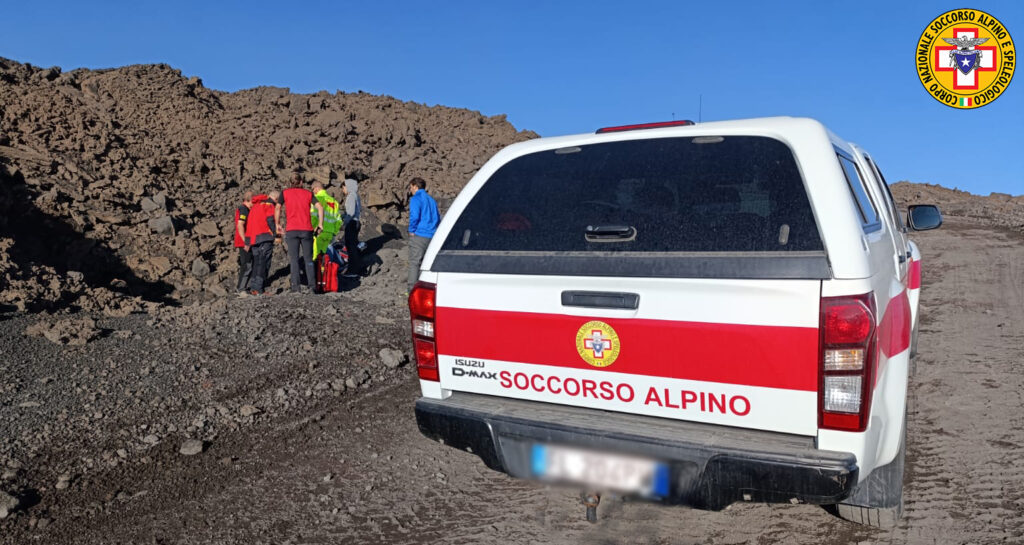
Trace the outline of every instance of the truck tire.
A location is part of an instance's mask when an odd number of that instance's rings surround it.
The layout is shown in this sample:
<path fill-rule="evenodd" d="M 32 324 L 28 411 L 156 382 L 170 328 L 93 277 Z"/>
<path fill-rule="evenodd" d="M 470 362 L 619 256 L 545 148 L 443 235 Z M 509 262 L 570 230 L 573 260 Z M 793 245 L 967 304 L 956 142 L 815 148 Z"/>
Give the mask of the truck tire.
<path fill-rule="evenodd" d="M 918 349 L 918 323 L 915 323 L 912 330 L 911 335 L 910 350 L 910 354 L 911 358 L 917 355 Z M 919 322 L 920 318 L 919 316 L 918 322 Z"/>
<path fill-rule="evenodd" d="M 844 520 L 877 528 L 892 528 L 898 524 L 903 512 L 903 483 L 906 442 L 906 419 L 904 419 L 899 451 L 893 461 L 885 466 L 878 468 L 863 482 L 859 484 L 849 498 L 842 503 L 834 505 L 832 512 Z"/>
<path fill-rule="evenodd" d="M 841 504 L 837 504 L 837 512 L 839 517 L 848 521 L 864 525 L 882 529 L 889 529 L 895 527 L 902 516 L 903 505 L 901 500 L 899 505 L 895 507 L 885 508 L 872 508 Z"/>

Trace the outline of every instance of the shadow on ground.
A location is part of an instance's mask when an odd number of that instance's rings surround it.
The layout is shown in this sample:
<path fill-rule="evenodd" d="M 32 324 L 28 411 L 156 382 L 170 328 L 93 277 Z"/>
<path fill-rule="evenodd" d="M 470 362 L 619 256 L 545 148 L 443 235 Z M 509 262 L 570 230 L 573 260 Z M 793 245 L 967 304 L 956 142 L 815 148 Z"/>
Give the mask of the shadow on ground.
<path fill-rule="evenodd" d="M 18 169 L 11 171 L 0 156 L 0 236 L 12 238 L 13 242 L 9 252 L 9 259 L 18 265 L 17 273 L 26 277 L 36 274 L 32 269 L 39 266 L 52 267 L 63 279 L 69 271 L 82 272 L 84 284 L 92 288 L 103 288 L 163 304 L 176 304 L 170 297 L 174 287 L 165 282 L 145 280 L 134 273 L 119 254 L 101 241 L 92 238 L 79 231 L 66 219 L 39 208 L 36 203 L 37 194 L 35 189 L 28 186 Z M 69 294 L 57 301 L 34 301 L 29 304 L 27 311 L 56 310 L 72 307 L 77 294 Z M 4 288 L 4 279 L 0 279 L 0 288 Z"/>

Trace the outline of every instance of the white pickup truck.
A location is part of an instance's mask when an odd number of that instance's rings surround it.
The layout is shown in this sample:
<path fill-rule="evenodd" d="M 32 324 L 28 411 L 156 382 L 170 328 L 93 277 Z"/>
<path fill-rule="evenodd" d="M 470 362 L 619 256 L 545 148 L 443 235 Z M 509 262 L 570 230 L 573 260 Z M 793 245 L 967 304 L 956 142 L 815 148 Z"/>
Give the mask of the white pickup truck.
<path fill-rule="evenodd" d="M 423 435 L 478 455 L 489 467 L 519 478 L 574 485 L 588 492 L 590 518 L 599 492 L 613 492 L 716 511 L 737 501 L 823 504 L 845 519 L 876 526 L 893 525 L 901 514 L 908 374 L 916 333 L 921 260 L 877 165 L 866 151 L 836 136 L 816 120 L 782 117 L 705 123 L 675 122 L 605 128 L 589 134 L 531 140 L 502 149 L 479 170 L 452 204 L 429 247 L 409 303 L 422 397 L 416 402 L 416 418 Z M 933 229 L 943 222 L 936 206 L 910 206 L 906 226 L 913 230 Z"/>

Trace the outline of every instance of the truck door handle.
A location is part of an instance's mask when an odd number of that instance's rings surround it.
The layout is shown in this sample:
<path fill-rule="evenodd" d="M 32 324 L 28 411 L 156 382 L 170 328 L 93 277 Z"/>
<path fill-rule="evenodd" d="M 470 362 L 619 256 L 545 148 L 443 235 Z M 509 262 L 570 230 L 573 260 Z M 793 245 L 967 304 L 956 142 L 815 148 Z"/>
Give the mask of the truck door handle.
<path fill-rule="evenodd" d="M 592 308 L 599 308 L 620 309 L 637 310 L 639 302 L 639 295 L 634 293 L 610 292 L 576 291 L 563 291 L 561 294 L 561 305 L 566 306 Z"/>
<path fill-rule="evenodd" d="M 898 258 L 899 263 L 905 263 L 907 260 L 908 256 L 904 255 L 905 254 L 900 254 Z"/>

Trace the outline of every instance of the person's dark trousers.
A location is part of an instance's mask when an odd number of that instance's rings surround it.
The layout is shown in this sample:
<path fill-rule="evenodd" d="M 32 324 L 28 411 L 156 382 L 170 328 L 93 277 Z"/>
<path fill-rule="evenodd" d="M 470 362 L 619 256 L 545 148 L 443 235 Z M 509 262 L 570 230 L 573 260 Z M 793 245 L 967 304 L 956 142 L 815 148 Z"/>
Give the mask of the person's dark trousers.
<path fill-rule="evenodd" d="M 347 274 L 360 274 L 361 266 L 360 251 L 358 247 L 358 238 L 360 230 L 360 225 L 359 220 L 353 220 L 347 222 L 344 229 L 344 240 L 346 251 L 348 254 L 348 259 Z"/>
<path fill-rule="evenodd" d="M 251 246 L 252 256 L 252 275 L 250 285 L 251 290 L 256 292 L 263 293 L 269 274 L 273 250 L 273 241 L 266 241 Z"/>
<path fill-rule="evenodd" d="M 285 236 L 290 262 L 290 269 L 291 291 L 298 291 L 300 286 L 300 265 L 304 268 L 306 279 L 306 285 L 312 290 L 315 284 L 314 267 L 312 258 L 313 240 L 313 231 L 288 231 Z"/>
<path fill-rule="evenodd" d="M 409 264 L 408 285 L 410 292 L 418 279 L 420 271 L 420 266 L 426 250 L 431 240 L 431 238 L 410 234 L 408 241 L 409 253 Z"/>
<path fill-rule="evenodd" d="M 237 288 L 238 291 L 243 291 L 248 288 L 253 267 L 253 258 L 251 249 L 241 248 L 237 248 L 238 252 L 238 268 L 239 272 Z"/>

